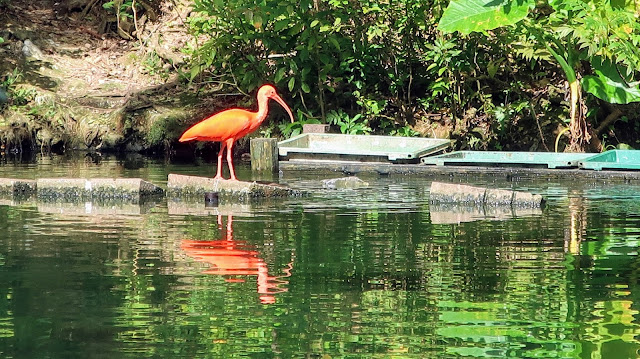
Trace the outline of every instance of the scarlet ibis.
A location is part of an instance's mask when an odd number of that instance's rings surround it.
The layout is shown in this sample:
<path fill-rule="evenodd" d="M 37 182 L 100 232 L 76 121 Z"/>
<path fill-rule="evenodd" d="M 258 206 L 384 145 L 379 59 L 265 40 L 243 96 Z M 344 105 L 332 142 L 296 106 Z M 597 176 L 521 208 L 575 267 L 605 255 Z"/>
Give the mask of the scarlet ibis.
<path fill-rule="evenodd" d="M 194 125 L 184 132 L 178 141 L 183 142 L 194 140 L 203 141 L 217 141 L 221 142 L 221 147 L 218 156 L 217 173 L 214 179 L 223 179 L 222 174 L 222 166 L 223 152 L 227 147 L 227 160 L 229 168 L 231 180 L 237 181 L 232 160 L 232 150 L 235 141 L 240 138 L 256 130 L 266 118 L 268 113 L 268 103 L 270 98 L 276 101 L 288 112 L 293 124 L 294 120 L 291 110 L 277 93 L 275 88 L 270 85 L 263 85 L 259 90 L 257 95 L 258 105 L 258 112 L 253 112 L 242 109 L 236 108 L 229 109 L 215 114 Z"/>

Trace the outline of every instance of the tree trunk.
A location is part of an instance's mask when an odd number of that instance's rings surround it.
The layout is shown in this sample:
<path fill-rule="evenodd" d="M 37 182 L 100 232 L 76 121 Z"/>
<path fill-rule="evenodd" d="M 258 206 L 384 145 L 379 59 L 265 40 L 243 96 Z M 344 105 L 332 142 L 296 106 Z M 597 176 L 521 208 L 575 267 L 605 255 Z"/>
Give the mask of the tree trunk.
<path fill-rule="evenodd" d="M 586 121 L 586 107 L 583 102 L 581 84 L 577 78 L 569 84 L 570 92 L 570 143 L 567 152 L 585 152 L 589 144 L 591 137 L 589 133 Z"/>

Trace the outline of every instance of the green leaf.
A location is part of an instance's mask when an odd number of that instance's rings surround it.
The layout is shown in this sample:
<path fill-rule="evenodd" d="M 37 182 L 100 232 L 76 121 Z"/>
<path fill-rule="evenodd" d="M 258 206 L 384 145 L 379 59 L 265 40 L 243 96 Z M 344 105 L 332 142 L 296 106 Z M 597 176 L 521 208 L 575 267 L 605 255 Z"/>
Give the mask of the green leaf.
<path fill-rule="evenodd" d="M 335 37 L 329 37 L 329 42 L 331 42 L 334 47 L 339 51 L 341 51 L 339 42 L 338 41 Z"/>
<path fill-rule="evenodd" d="M 301 89 L 306 93 L 310 93 L 310 89 L 309 85 L 303 82 L 301 85 Z"/>
<path fill-rule="evenodd" d="M 293 91 L 293 89 L 295 85 L 295 79 L 293 76 L 288 82 L 288 87 L 289 91 Z"/>
<path fill-rule="evenodd" d="M 616 104 L 627 104 L 633 102 L 640 102 L 640 88 L 638 87 L 638 83 L 634 83 L 633 86 L 628 86 L 619 75 L 610 77 L 601 71 L 597 70 L 595 71 L 598 76 L 584 76 L 581 83 L 584 90 L 602 100 Z"/>
<path fill-rule="evenodd" d="M 283 29 L 288 27 L 289 26 L 289 22 L 286 18 L 285 20 L 281 20 L 275 23 L 274 27 L 274 31 L 277 32 L 281 31 Z"/>
<path fill-rule="evenodd" d="M 253 16 L 253 24 L 254 28 L 259 29 L 262 27 L 263 21 L 262 17 L 258 15 L 254 15 L 256 16 Z"/>
<path fill-rule="evenodd" d="M 534 0 L 528 0 L 502 1 L 498 0 L 452 0 L 446 9 L 438 25 L 439 30 L 446 33 L 451 33 L 458 31 L 465 35 L 474 32 L 478 32 L 490 30 L 500 27 L 514 24 L 522 20 L 527 16 L 529 11 L 534 5 Z"/>
<path fill-rule="evenodd" d="M 284 76 L 286 69 L 285 67 L 280 67 L 276 72 L 274 78 L 275 83 L 279 83 L 282 79 Z"/>
<path fill-rule="evenodd" d="M 200 75 L 201 70 L 200 66 L 196 66 L 198 65 L 194 66 L 193 66 L 190 71 L 190 81 L 192 81 L 199 73 Z"/>

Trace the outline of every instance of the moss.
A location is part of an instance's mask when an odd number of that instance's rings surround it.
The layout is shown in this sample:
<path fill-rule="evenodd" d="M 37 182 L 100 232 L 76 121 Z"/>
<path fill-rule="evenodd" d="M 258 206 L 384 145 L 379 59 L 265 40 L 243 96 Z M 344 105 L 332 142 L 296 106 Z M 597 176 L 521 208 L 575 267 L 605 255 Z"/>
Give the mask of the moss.
<path fill-rule="evenodd" d="M 147 121 L 148 127 L 145 138 L 148 143 L 151 147 L 160 147 L 164 146 L 180 137 L 186 126 L 186 120 L 190 117 L 190 113 L 187 110 L 178 108 L 179 109 L 161 109 L 158 111 L 150 114 Z"/>

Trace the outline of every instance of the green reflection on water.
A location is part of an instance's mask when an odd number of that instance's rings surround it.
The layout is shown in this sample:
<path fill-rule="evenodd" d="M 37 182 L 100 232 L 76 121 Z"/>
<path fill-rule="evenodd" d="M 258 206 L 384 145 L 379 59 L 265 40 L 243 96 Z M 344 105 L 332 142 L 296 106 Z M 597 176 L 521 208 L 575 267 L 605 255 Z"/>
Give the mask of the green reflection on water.
<path fill-rule="evenodd" d="M 638 247 L 640 235 L 640 207 L 634 186 L 584 188 L 571 183 L 523 183 L 522 187 L 539 188 L 550 196 L 549 207 L 540 213 L 457 223 L 433 222 L 425 191 L 429 181 L 409 178 L 366 178 L 375 187 L 361 191 L 339 192 L 322 190 L 313 178 L 286 178 L 291 185 L 301 184 L 315 192 L 310 198 L 217 209 L 218 214 L 193 207 L 185 215 L 175 203 L 155 203 L 142 210 L 117 208 L 111 211 L 81 204 L 79 210 L 33 203 L 0 205 L 0 354 L 7 358 L 122 358 L 343 357 L 412 357 L 635 358 L 638 350 Z M 3 173 L 51 174 L 52 161 L 58 174 L 149 176 L 161 184 L 168 171 L 209 174 L 210 167 L 195 168 L 139 159 L 136 166 L 107 158 L 100 162 L 46 160 L 46 164 L 4 165 Z"/>

